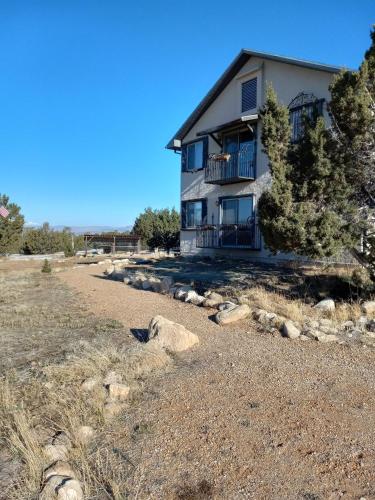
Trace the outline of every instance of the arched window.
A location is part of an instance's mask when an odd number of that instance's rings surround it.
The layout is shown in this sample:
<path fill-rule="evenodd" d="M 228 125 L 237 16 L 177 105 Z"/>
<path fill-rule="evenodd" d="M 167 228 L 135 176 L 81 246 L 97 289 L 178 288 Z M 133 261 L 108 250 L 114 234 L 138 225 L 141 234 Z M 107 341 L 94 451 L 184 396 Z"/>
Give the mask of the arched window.
<path fill-rule="evenodd" d="M 311 119 L 315 116 L 323 115 L 323 107 L 324 99 L 317 99 L 314 94 L 309 94 L 301 92 L 291 101 L 288 107 L 290 114 L 290 122 L 292 126 L 292 142 L 296 142 L 303 136 L 303 118 L 306 116 Z"/>

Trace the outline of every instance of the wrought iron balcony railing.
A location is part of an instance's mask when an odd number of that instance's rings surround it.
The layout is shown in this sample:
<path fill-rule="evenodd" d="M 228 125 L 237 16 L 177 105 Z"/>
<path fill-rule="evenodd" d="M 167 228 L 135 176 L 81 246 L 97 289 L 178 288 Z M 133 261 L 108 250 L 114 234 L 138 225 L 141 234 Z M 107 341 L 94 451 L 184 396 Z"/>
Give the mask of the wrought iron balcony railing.
<path fill-rule="evenodd" d="M 208 158 L 205 170 L 205 183 L 224 185 L 222 184 L 226 184 L 246 181 L 255 179 L 256 169 L 256 162 L 254 148 L 246 148 L 235 153 L 218 155 L 212 155 Z"/>
<path fill-rule="evenodd" d="M 196 246 L 199 248 L 239 248 L 255 250 L 260 250 L 261 246 L 261 234 L 258 225 L 254 220 L 245 224 L 208 225 L 197 228 L 196 235 Z"/>

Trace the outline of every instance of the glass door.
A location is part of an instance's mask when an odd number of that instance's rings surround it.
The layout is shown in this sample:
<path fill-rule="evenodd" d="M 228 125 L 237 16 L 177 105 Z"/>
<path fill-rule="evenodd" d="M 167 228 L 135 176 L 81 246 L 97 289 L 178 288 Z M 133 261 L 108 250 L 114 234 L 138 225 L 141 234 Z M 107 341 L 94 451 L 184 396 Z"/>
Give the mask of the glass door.
<path fill-rule="evenodd" d="M 246 196 L 248 197 L 232 198 L 223 199 L 221 205 L 221 247 L 245 247 L 251 245 L 254 232 L 253 213 L 253 196 Z"/>

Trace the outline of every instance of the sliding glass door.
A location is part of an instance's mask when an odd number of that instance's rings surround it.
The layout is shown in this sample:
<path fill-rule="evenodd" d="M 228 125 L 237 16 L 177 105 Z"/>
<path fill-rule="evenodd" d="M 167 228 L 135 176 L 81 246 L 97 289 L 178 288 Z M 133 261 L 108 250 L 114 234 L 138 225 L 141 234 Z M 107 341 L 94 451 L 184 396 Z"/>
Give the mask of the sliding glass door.
<path fill-rule="evenodd" d="M 251 245 L 254 234 L 253 207 L 253 196 L 245 196 L 247 197 L 229 198 L 222 199 L 221 204 L 221 245 L 224 247 L 245 247 Z"/>

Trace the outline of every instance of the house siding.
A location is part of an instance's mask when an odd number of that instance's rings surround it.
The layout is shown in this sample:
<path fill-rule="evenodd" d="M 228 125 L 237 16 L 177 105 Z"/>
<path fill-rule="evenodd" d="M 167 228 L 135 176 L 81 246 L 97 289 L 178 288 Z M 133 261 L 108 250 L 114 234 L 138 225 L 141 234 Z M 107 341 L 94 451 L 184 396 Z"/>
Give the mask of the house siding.
<path fill-rule="evenodd" d="M 299 92 L 313 93 L 319 99 L 329 100 L 329 85 L 333 77 L 332 73 L 317 70 L 269 60 L 263 60 L 257 57 L 252 57 L 243 67 L 201 117 L 181 142 L 185 144 L 197 138 L 197 133 L 202 131 L 237 119 L 242 115 L 257 113 L 264 103 L 266 86 L 270 82 L 275 90 L 281 103 L 288 105 Z M 256 180 L 220 186 L 204 183 L 204 170 L 181 173 L 181 200 L 185 201 L 193 199 L 207 198 L 207 223 L 219 224 L 219 209 L 217 202 L 220 197 L 251 194 L 254 198 L 254 210 L 257 211 L 257 202 L 261 194 L 271 181 L 267 156 L 262 152 L 261 135 L 261 122 L 258 122 L 257 133 L 257 153 Z M 262 244 L 260 251 L 232 249 L 204 249 L 196 247 L 196 232 L 181 230 L 181 253 L 186 254 L 226 255 L 264 260 L 274 259 Z M 257 76 L 257 108 L 241 113 L 241 83 Z M 208 146 L 208 152 L 219 152 L 221 148 L 209 137 Z M 291 255 L 278 255 L 277 259 L 296 258 Z M 328 115 L 324 106 L 324 117 L 328 120 Z"/>

